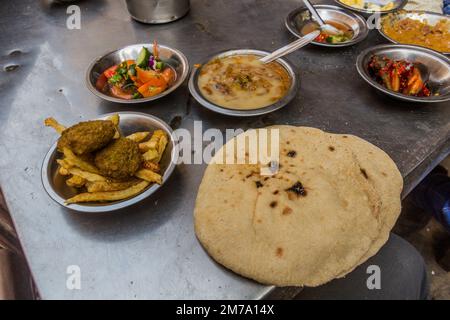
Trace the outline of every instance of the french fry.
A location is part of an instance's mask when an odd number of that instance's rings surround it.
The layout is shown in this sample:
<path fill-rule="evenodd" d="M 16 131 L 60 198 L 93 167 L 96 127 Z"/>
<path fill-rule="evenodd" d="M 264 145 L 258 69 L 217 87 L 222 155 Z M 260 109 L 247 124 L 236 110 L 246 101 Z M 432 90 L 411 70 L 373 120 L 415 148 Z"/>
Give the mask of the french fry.
<path fill-rule="evenodd" d="M 115 126 L 118 126 L 120 121 L 120 116 L 117 114 L 115 114 L 110 116 L 106 119 L 112 122 Z"/>
<path fill-rule="evenodd" d="M 116 130 L 115 134 L 113 138 L 116 139 L 120 138 L 121 135 L 119 129 L 120 116 L 118 114 L 114 114 L 114 115 L 108 117 L 107 120 L 111 121 L 114 125 L 116 129 Z"/>
<path fill-rule="evenodd" d="M 155 149 L 150 149 L 142 155 L 144 160 L 149 162 L 151 161 L 155 162 L 154 160 L 158 159 L 159 155 L 157 150 Z"/>
<path fill-rule="evenodd" d="M 129 198 L 134 196 L 138 194 L 144 190 L 150 183 L 146 181 L 142 181 L 137 184 L 126 189 L 118 191 L 105 192 L 83 193 L 77 195 L 71 198 L 66 200 L 66 204 L 78 203 L 83 202 L 96 202 L 115 201 Z"/>
<path fill-rule="evenodd" d="M 84 186 L 86 184 L 87 180 L 79 176 L 75 175 L 72 176 L 72 177 L 66 180 L 66 184 L 70 187 L 80 188 Z"/>
<path fill-rule="evenodd" d="M 136 142 L 137 143 L 139 143 L 146 139 L 150 134 L 150 132 L 137 132 L 127 136 L 126 138 Z"/>
<path fill-rule="evenodd" d="M 107 181 L 107 179 L 101 175 L 85 171 L 81 169 L 71 166 L 67 161 L 62 159 L 58 159 L 57 162 L 60 166 L 67 170 L 70 174 L 82 177 L 88 181 L 92 182 L 103 181 Z"/>
<path fill-rule="evenodd" d="M 143 168 L 148 169 L 156 173 L 159 173 L 160 171 L 160 167 L 158 163 L 156 163 L 149 161 L 143 161 L 142 166 Z"/>
<path fill-rule="evenodd" d="M 155 130 L 149 141 L 143 142 L 139 144 L 139 148 L 141 151 L 142 152 L 146 152 L 151 149 L 157 149 L 159 141 L 162 136 L 165 136 L 165 132 L 162 130 Z"/>
<path fill-rule="evenodd" d="M 70 174 L 79 176 L 91 182 L 102 181 L 107 181 L 107 179 L 106 178 L 102 176 L 97 174 L 84 171 L 78 168 L 73 167 L 69 169 L 68 170 Z"/>
<path fill-rule="evenodd" d="M 90 182 L 86 183 L 87 191 L 92 193 L 95 192 L 100 192 L 117 191 L 126 189 L 140 182 L 141 180 L 137 180 L 122 182 L 114 182 L 104 181 L 94 182 Z"/>
<path fill-rule="evenodd" d="M 158 152 L 158 156 L 156 160 L 153 162 L 159 163 L 161 159 L 167 145 L 168 141 L 167 137 L 164 133 L 164 135 L 160 137 L 160 139 L 158 143 L 158 149 L 157 147 Z"/>
<path fill-rule="evenodd" d="M 61 166 L 58 171 L 59 174 L 63 176 L 65 176 L 70 175 L 69 171 L 65 168 Z"/>
<path fill-rule="evenodd" d="M 64 159 L 58 159 L 56 160 L 57 162 L 60 166 L 61 167 L 67 170 L 67 171 L 74 166 L 71 165 L 71 164 Z M 70 172 L 69 173 L 70 175 Z"/>
<path fill-rule="evenodd" d="M 44 123 L 46 127 L 47 126 L 52 127 L 58 134 L 62 134 L 62 133 L 66 128 L 66 127 L 58 123 L 53 117 L 48 117 L 50 118 L 45 119 Z"/>
<path fill-rule="evenodd" d="M 92 164 L 87 161 L 76 155 L 68 148 L 64 148 L 63 151 L 65 157 L 65 161 L 69 163 L 71 165 L 75 167 L 77 167 L 85 171 L 93 173 L 100 174 L 99 170 Z"/>
<path fill-rule="evenodd" d="M 136 172 L 135 176 L 141 179 L 149 182 L 161 184 L 162 183 L 162 179 L 161 175 L 150 170 L 146 169 L 140 169 L 140 170 Z"/>

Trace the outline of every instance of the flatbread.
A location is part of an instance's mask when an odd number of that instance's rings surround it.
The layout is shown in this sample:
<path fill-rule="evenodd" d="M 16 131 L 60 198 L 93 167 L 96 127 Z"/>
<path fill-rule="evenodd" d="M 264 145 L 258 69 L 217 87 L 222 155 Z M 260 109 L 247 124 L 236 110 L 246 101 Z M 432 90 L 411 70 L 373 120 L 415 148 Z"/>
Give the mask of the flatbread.
<path fill-rule="evenodd" d="M 381 231 L 379 236 L 373 243 L 368 251 L 357 264 L 350 270 L 340 275 L 340 278 L 377 253 L 382 246 L 386 243 L 398 217 L 401 211 L 401 194 L 403 187 L 403 179 L 394 161 L 381 149 L 361 138 L 351 135 L 332 135 L 343 142 L 350 148 L 356 157 L 360 167 L 367 179 L 379 193 L 381 200 Z"/>
<path fill-rule="evenodd" d="M 369 182 L 361 171 L 357 158 L 346 143 L 318 129 L 287 126 L 273 126 L 280 131 L 280 170 L 275 176 L 267 177 L 259 175 L 259 168 L 264 165 L 240 164 L 231 165 L 221 164 L 209 164 L 198 191 L 194 216 L 195 231 L 199 240 L 210 255 L 218 262 L 237 273 L 262 283 L 280 286 L 316 286 L 327 282 L 349 271 L 363 259 L 379 236 L 382 224 L 380 215 L 381 199 L 373 184 Z M 236 143 L 234 138 L 227 145 Z"/>

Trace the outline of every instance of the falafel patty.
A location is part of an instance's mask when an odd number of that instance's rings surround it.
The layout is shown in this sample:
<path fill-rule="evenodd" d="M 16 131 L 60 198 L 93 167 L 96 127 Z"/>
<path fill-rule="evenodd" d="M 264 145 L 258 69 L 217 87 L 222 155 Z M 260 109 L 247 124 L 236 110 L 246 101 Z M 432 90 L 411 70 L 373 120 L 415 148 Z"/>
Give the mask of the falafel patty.
<path fill-rule="evenodd" d="M 112 178 L 121 180 L 132 177 L 140 167 L 142 162 L 142 156 L 139 150 L 137 143 L 129 139 L 124 138 L 120 138 L 110 143 L 107 147 L 97 152 L 95 156 L 95 164 L 102 174 Z"/>
<path fill-rule="evenodd" d="M 95 120 L 91 121 L 81 122 L 63 131 L 57 145 L 58 150 L 62 152 L 65 147 L 66 147 L 73 151 L 75 154 L 80 155 L 86 154 L 100 149 L 104 147 L 113 139 L 115 132 L 115 126 L 111 121 L 105 120 Z"/>

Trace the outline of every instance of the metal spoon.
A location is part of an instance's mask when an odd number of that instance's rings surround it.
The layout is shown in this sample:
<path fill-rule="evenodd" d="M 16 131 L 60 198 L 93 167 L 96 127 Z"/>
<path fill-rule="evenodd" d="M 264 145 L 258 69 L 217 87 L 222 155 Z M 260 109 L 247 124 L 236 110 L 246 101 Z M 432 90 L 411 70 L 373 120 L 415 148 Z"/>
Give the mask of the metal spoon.
<path fill-rule="evenodd" d="M 327 32 L 328 34 L 335 35 L 342 35 L 343 33 L 344 32 L 340 30 L 333 26 L 329 24 L 325 23 L 318 13 L 317 11 L 309 1 L 310 0 L 303 0 L 304 3 L 312 15 L 313 17 L 317 22 L 322 30 Z"/>
<path fill-rule="evenodd" d="M 278 49 L 270 54 L 259 59 L 262 62 L 266 64 L 271 62 L 281 57 L 293 52 L 306 45 L 313 41 L 316 37 L 320 35 L 320 31 L 318 30 L 314 30 L 316 31 L 311 32 L 299 39 L 279 49 Z"/>

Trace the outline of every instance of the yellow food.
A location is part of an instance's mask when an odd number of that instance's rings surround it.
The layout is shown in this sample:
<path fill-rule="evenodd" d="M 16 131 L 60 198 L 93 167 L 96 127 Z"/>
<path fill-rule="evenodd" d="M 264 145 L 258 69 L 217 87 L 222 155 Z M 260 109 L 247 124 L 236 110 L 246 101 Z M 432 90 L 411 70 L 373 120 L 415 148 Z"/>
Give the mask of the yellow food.
<path fill-rule="evenodd" d="M 159 156 L 158 151 L 155 149 L 151 149 L 149 150 L 143 154 L 143 160 L 146 161 L 155 161 Z"/>
<path fill-rule="evenodd" d="M 104 192 L 82 193 L 75 196 L 71 198 L 66 200 L 67 204 L 75 203 L 88 202 L 95 202 L 116 201 L 126 199 L 134 196 L 138 194 L 144 190 L 149 184 L 146 180 L 141 182 L 124 190 L 116 191 Z"/>
<path fill-rule="evenodd" d="M 162 183 L 162 179 L 161 175 L 150 170 L 146 169 L 141 169 L 134 175 L 137 177 L 143 180 L 150 182 L 154 182 L 160 184 Z"/>
<path fill-rule="evenodd" d="M 150 139 L 146 142 L 140 143 L 139 145 L 139 149 L 143 152 L 145 152 L 149 150 L 150 149 L 157 149 L 159 141 L 161 138 L 161 137 L 165 136 L 165 135 L 164 131 L 160 130 L 155 130 L 153 134 Z"/>
<path fill-rule="evenodd" d="M 67 186 L 79 189 L 83 187 L 86 191 L 66 200 L 66 204 L 85 202 L 101 202 L 122 200 L 138 194 L 152 183 L 162 184 L 162 177 L 159 173 L 161 169 L 159 163 L 168 142 L 168 135 L 162 130 L 155 130 L 150 138 L 150 132 L 144 131 L 134 133 L 122 138 L 119 129 L 120 115 L 112 115 L 105 121 L 98 120 L 82 123 L 69 128 L 64 127 L 53 118 L 45 119 L 45 125 L 53 128 L 66 139 L 65 143 L 58 142 L 58 151 L 63 153 L 63 158 L 55 160 L 59 165 L 58 174 L 65 177 L 65 182 Z M 107 162 L 111 172 L 103 173 L 104 164 L 100 167 L 97 162 L 104 160 L 102 156 L 106 149 L 112 152 L 111 148 L 121 142 L 134 145 L 136 157 L 138 158 L 136 169 L 125 178 L 114 176 L 121 170 L 131 166 L 123 161 Z M 130 153 L 121 146 L 112 155 L 115 159 L 119 153 L 125 153 L 128 160 Z M 100 145 L 103 139 L 105 135 L 110 140 L 104 145 Z M 67 139 L 68 131 L 72 131 L 71 139 Z M 87 148 L 86 144 L 93 144 L 95 148 Z M 113 168 L 114 163 L 119 163 L 118 168 Z M 98 122 L 100 124 L 108 124 L 103 126 L 94 124 Z M 75 126 L 78 132 L 73 133 Z M 142 161 L 145 157 L 146 161 Z"/>
<path fill-rule="evenodd" d="M 159 173 L 160 171 L 160 165 L 157 163 L 149 161 L 144 161 L 142 165 L 143 168 L 148 169 L 154 172 Z"/>
<path fill-rule="evenodd" d="M 426 20 L 424 22 L 410 18 L 400 19 L 395 15 L 389 15 L 382 19 L 382 29 L 386 35 L 395 41 L 404 44 L 408 44 L 417 45 L 433 49 L 442 52 L 450 52 L 450 19 L 441 19 L 434 25 L 430 25 Z"/>
<path fill-rule="evenodd" d="M 88 182 L 86 185 L 88 193 L 89 192 L 100 192 L 117 191 L 126 189 L 140 182 L 140 180 L 132 180 L 134 181 L 118 182 L 102 181 L 92 182 Z"/>
<path fill-rule="evenodd" d="M 82 177 L 88 181 L 94 182 L 97 181 L 106 181 L 108 180 L 104 177 L 100 175 L 84 171 L 78 168 L 73 168 L 75 167 L 68 169 L 69 173 L 73 175 L 77 175 L 81 177 Z"/>
<path fill-rule="evenodd" d="M 150 132 L 137 132 L 127 136 L 126 138 L 131 140 L 137 143 L 139 143 L 146 139 L 150 134 Z"/>
<path fill-rule="evenodd" d="M 139 148 L 141 152 L 144 152 L 143 157 L 144 161 L 151 162 L 159 163 L 166 147 L 168 142 L 167 136 L 165 132 L 161 130 L 156 130 L 153 134 L 149 141 L 139 144 Z"/>
<path fill-rule="evenodd" d="M 44 123 L 46 127 L 47 126 L 52 127 L 58 134 L 62 134 L 62 132 L 67 128 L 57 122 L 54 118 L 50 117 L 50 118 L 45 119 Z"/>
<path fill-rule="evenodd" d="M 165 135 L 161 136 L 159 141 L 158 142 L 157 150 L 158 152 L 158 157 L 152 162 L 158 163 L 160 162 L 163 154 L 168 143 L 168 140 L 166 135 L 164 134 Z"/>
<path fill-rule="evenodd" d="M 290 87 L 291 81 L 289 75 L 283 66 L 276 62 L 265 64 L 259 61 L 260 57 L 253 55 L 236 55 L 232 56 L 213 60 L 209 62 L 201 68 L 198 80 L 198 85 L 203 96 L 208 100 L 222 107 L 233 109 L 257 109 L 265 107 L 274 103 L 283 98 Z"/>
<path fill-rule="evenodd" d="M 115 130 L 114 139 L 118 139 L 121 135 L 120 134 L 119 128 L 120 116 L 118 114 L 114 114 L 114 115 L 108 117 L 107 120 L 111 121 L 114 125 L 115 126 Z"/>
<path fill-rule="evenodd" d="M 64 160 L 58 159 L 57 161 L 63 168 L 67 170 L 70 174 L 79 176 L 91 182 L 102 181 L 106 181 L 108 180 L 104 177 L 100 175 L 93 173 L 88 172 L 72 166 L 69 164 Z"/>
<path fill-rule="evenodd" d="M 64 159 L 60 159 L 56 160 L 57 162 L 60 166 L 62 168 L 68 171 L 69 169 L 73 167 L 73 165 L 69 163 L 69 162 Z M 70 175 L 70 172 L 69 173 Z"/>
<path fill-rule="evenodd" d="M 72 176 L 72 177 L 66 180 L 66 184 L 70 187 L 80 188 L 84 186 L 86 184 L 87 180 L 79 176 L 75 175 Z"/>
<path fill-rule="evenodd" d="M 65 159 L 64 159 L 68 164 L 72 166 L 77 167 L 85 171 L 93 173 L 100 174 L 99 170 L 92 164 L 87 161 L 76 155 L 68 148 L 64 148 L 63 152 L 65 157 Z"/>
<path fill-rule="evenodd" d="M 381 6 L 376 4 L 369 1 L 361 0 L 340 0 L 340 2 L 349 6 L 356 8 L 369 10 L 374 11 L 386 11 L 391 10 L 395 8 L 394 2 L 390 2 L 385 5 Z"/>
<path fill-rule="evenodd" d="M 58 171 L 58 172 L 60 175 L 65 176 L 70 175 L 70 174 L 66 168 L 62 167 L 60 167 Z"/>

